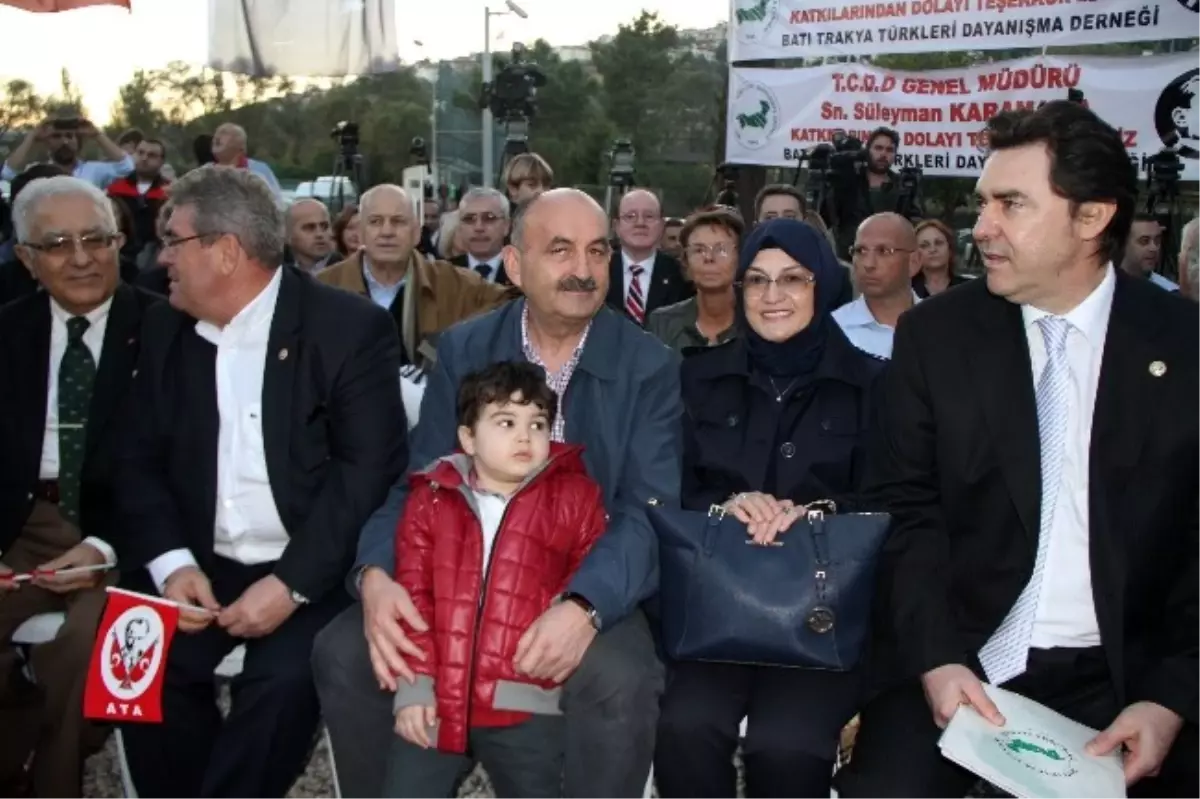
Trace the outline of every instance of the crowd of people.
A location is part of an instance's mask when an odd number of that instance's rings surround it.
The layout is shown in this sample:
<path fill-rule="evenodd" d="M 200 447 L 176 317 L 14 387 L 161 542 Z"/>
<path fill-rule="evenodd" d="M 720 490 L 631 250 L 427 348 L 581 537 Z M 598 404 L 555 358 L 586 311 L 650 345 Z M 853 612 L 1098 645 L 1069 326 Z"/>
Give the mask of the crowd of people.
<path fill-rule="evenodd" d="M 1136 213 L 1137 184 L 1118 132 L 1077 103 L 1055 102 L 991 119 L 974 234 L 986 274 L 970 280 L 959 270 L 955 233 L 941 221 L 872 213 L 841 243 L 792 185 L 766 185 L 749 218 L 720 205 L 669 220 L 652 190 L 628 190 L 611 216 L 583 191 L 555 187 L 552 167 L 532 152 L 509 161 L 500 190 L 472 188 L 452 208 L 383 183 L 335 214 L 314 198 L 284 205 L 268 164 L 247 157 L 245 130 L 225 124 L 211 137 L 211 162 L 175 177 L 162 142 L 137 133 L 113 142 L 84 120 L 38 126 L 8 158 L 13 226 L 0 274 L 0 639 L 40 612 L 66 613 L 55 640 L 0 655 L 0 719 L 0 791 L 14 795 L 80 795 L 83 762 L 110 730 L 83 718 L 80 704 L 107 585 L 165 597 L 183 608 L 164 670 L 162 723 L 120 725 L 132 781 L 141 796 L 284 796 L 306 765 L 319 725 L 327 727 L 344 796 L 450 796 L 477 762 L 501 796 L 641 796 L 651 773 L 662 796 L 735 796 L 734 752 L 741 746 L 748 796 L 964 796 L 977 778 L 939 754 L 938 734 L 963 704 L 1002 725 L 984 682 L 1017 692 L 1097 730 L 1090 753 L 1121 752 L 1130 795 L 1197 795 L 1200 404 L 1197 221 L 1183 231 L 1178 286 L 1161 277 L 1162 226 Z M 784 668 L 778 663 L 673 661 L 660 648 L 658 603 L 687 601 L 659 584 L 658 545 L 648 506 L 727 513 L 745 525 L 748 544 L 784 542 L 810 507 L 891 514 L 873 586 L 870 641 L 859 665 L 842 671 Z M 213 670 L 238 645 L 246 649 L 227 715 L 217 709 Z M 106 160 L 80 161 L 80 144 L 93 138 Z M 853 749 L 845 765 L 845 729 L 857 717 Z"/>

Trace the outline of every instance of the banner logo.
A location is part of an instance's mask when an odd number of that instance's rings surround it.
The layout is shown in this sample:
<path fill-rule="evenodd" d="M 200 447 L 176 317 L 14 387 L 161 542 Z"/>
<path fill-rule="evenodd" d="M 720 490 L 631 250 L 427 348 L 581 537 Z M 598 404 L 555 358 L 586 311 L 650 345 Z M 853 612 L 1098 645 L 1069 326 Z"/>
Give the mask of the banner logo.
<path fill-rule="evenodd" d="M 730 110 L 734 135 L 738 142 L 747 149 L 760 149 L 767 145 L 780 126 L 779 104 L 773 93 L 765 86 L 755 83 L 745 85 L 739 90 Z"/>
<path fill-rule="evenodd" d="M 995 740 L 1005 754 L 1022 765 L 1047 777 L 1068 777 L 1074 775 L 1077 771 L 1074 764 L 1074 757 L 1065 746 L 1045 735 L 1030 731 L 1006 731 L 995 736 Z"/>
<path fill-rule="evenodd" d="M 1200 0 L 1178 0 L 1179 3 L 1186 9 L 1190 11 L 1200 13 Z"/>
<path fill-rule="evenodd" d="M 779 0 L 734 0 L 733 7 L 733 21 L 739 41 L 746 44 L 753 44 L 763 41 L 774 26 L 778 16 L 778 10 Z"/>
<path fill-rule="evenodd" d="M 162 662 L 164 624 L 153 606 L 139 605 L 128 609 L 119 616 L 104 634 L 106 654 L 101 666 L 101 676 L 105 686 L 114 697 L 128 701 L 141 697 L 153 682 Z"/>
<path fill-rule="evenodd" d="M 1200 91 L 1200 69 L 1193 69 L 1179 75 L 1164 88 L 1155 106 L 1154 119 L 1156 130 L 1164 145 L 1174 150 L 1183 158 L 1200 159 L 1200 100 L 1197 96 Z"/>

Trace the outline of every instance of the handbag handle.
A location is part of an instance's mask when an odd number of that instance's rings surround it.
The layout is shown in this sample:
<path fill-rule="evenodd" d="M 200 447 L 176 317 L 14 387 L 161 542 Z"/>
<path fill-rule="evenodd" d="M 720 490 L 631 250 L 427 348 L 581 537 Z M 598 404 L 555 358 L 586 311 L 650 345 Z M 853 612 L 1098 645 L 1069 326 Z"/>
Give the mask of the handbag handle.
<path fill-rule="evenodd" d="M 825 634 L 834 628 L 835 616 L 828 602 L 828 576 L 830 563 L 827 535 L 825 525 L 825 511 L 818 509 L 811 509 L 806 515 L 810 526 L 814 552 L 814 573 L 815 603 L 806 620 L 808 627 L 817 634 Z"/>
<path fill-rule="evenodd" d="M 703 552 L 705 556 L 710 556 L 714 553 L 716 544 L 717 534 L 721 524 L 726 514 L 726 511 L 723 505 L 713 504 L 708 511 L 703 542 Z"/>

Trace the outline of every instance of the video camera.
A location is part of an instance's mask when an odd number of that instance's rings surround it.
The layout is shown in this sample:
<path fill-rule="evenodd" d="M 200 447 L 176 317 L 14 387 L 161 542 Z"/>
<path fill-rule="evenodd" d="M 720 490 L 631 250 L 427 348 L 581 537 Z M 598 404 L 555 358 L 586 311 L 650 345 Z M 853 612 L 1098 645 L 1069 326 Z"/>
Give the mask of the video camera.
<path fill-rule="evenodd" d="M 536 97 L 537 89 L 545 85 L 547 80 L 544 72 L 534 63 L 524 61 L 525 47 L 517 42 L 512 49 L 512 60 L 496 76 L 492 83 L 484 87 L 486 104 L 497 119 L 513 121 L 530 119 L 536 114 Z"/>
<path fill-rule="evenodd" d="M 342 120 L 338 122 L 330 132 L 330 137 L 338 142 L 341 153 L 348 156 L 356 154 L 360 140 L 360 134 L 359 125 L 355 122 Z"/>
<path fill-rule="evenodd" d="M 619 138 L 614 141 L 609 153 L 610 166 L 609 171 L 609 185 L 614 188 L 625 190 L 633 186 L 635 177 L 635 151 L 631 140 L 626 138 Z"/>

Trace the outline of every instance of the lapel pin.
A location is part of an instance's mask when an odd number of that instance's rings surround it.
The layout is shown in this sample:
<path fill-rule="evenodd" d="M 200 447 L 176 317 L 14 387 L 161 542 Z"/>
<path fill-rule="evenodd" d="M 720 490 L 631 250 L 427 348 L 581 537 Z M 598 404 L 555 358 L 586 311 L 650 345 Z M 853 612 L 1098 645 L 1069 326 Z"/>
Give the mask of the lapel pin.
<path fill-rule="evenodd" d="M 1167 371 L 1167 366 L 1162 360 L 1155 360 L 1149 364 L 1149 373 L 1155 377 L 1162 377 Z"/>
<path fill-rule="evenodd" d="M 136 377 L 138 373 L 138 370 L 136 369 L 135 368 L 132 372 L 132 377 Z"/>
<path fill-rule="evenodd" d="M 288 356 L 288 348 L 282 348 L 278 354 L 278 360 L 282 361 L 286 360 Z"/>
<path fill-rule="evenodd" d="M 136 339 L 135 337 L 132 337 L 128 339 L 127 343 L 128 345 L 132 345 L 135 343 Z"/>

